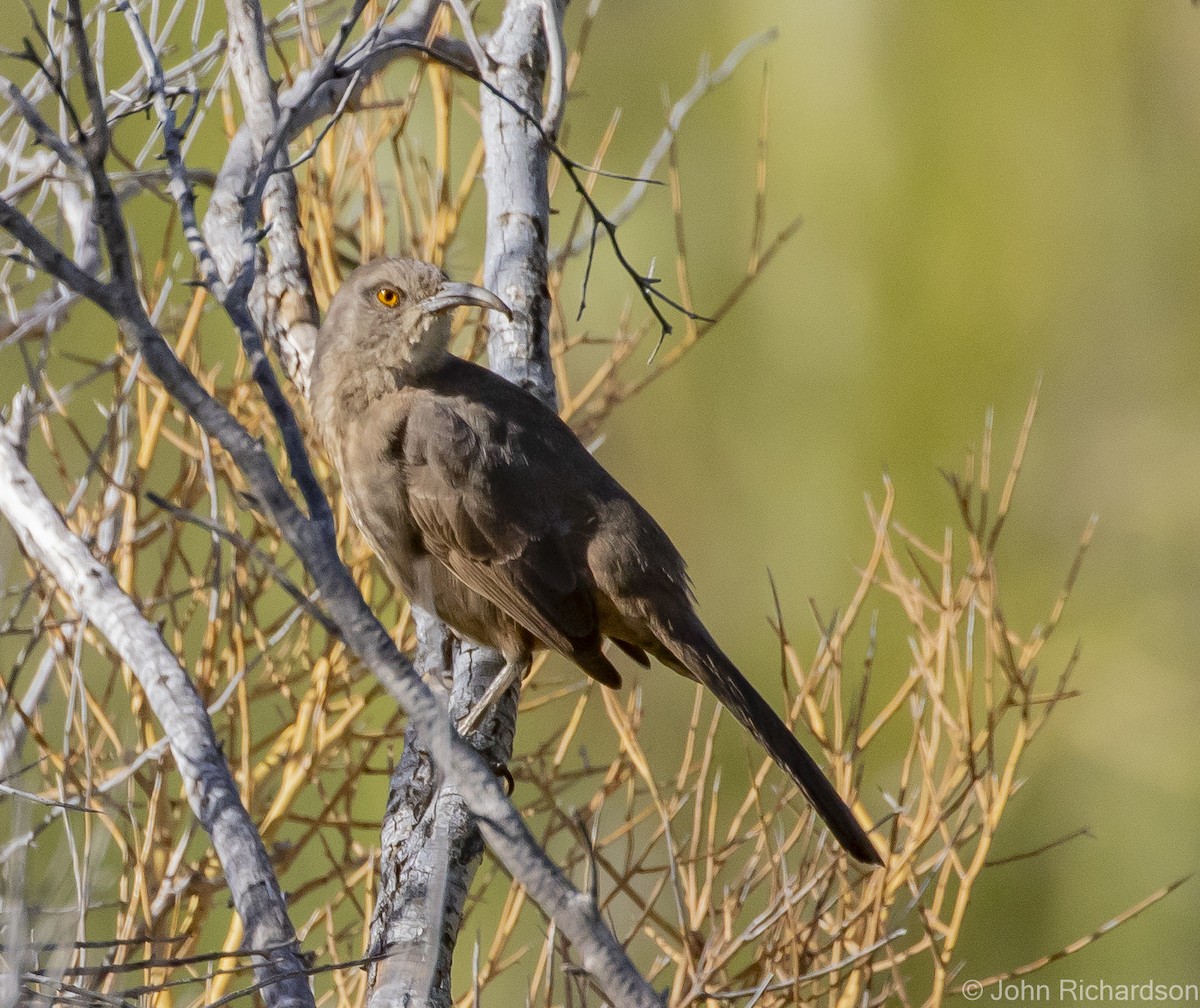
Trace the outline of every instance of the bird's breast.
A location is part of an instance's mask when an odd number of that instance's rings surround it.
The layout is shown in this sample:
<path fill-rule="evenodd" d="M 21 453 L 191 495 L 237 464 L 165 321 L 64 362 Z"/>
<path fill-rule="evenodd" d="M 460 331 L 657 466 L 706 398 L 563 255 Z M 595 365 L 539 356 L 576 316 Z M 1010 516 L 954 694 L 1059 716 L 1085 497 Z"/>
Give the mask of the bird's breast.
<path fill-rule="evenodd" d="M 343 493 L 354 521 L 383 565 L 389 577 L 410 600 L 429 607 L 428 586 L 422 586 L 419 571 L 427 556 L 407 504 L 407 479 L 401 447 L 395 443 L 395 427 L 404 420 L 377 401 L 371 409 L 347 423 L 336 449 L 336 463 L 341 476 Z"/>

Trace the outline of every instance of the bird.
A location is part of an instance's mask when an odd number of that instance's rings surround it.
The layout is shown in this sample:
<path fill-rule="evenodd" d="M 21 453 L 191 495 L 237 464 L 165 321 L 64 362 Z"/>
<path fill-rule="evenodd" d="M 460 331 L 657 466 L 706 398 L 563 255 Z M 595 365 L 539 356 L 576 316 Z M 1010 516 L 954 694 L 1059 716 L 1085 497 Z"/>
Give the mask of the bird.
<path fill-rule="evenodd" d="M 603 647 L 607 640 L 644 668 L 653 659 L 707 688 L 797 784 L 843 848 L 864 865 L 884 863 L 868 833 L 785 723 L 717 645 L 699 617 L 684 560 L 664 530 L 594 457 L 553 409 L 499 374 L 450 352 L 450 311 L 462 305 L 513 315 L 503 299 L 483 287 L 451 281 L 438 266 L 410 258 L 384 257 L 360 266 L 345 278 L 330 303 L 316 340 L 309 395 L 313 423 L 338 473 L 351 515 L 396 588 L 412 603 L 434 613 L 462 637 L 500 651 L 506 666 L 462 730 L 471 729 L 486 705 L 526 675 L 536 650 L 549 649 L 566 657 L 603 686 L 618 689 L 622 677 Z"/>

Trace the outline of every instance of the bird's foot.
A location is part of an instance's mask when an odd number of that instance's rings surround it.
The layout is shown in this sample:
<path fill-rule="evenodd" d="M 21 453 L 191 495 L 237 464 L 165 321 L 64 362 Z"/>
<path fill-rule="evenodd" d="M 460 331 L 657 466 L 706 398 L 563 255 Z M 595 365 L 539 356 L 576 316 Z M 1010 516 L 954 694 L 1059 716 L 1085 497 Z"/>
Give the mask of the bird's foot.
<path fill-rule="evenodd" d="M 500 673 L 489 685 L 473 708 L 457 722 L 459 733 L 465 737 L 479 727 L 488 711 L 513 685 L 520 682 L 529 670 L 530 664 L 529 659 L 508 659 Z"/>
<path fill-rule="evenodd" d="M 501 761 L 497 761 L 490 764 L 493 773 L 503 782 L 505 795 L 511 797 L 515 788 L 515 778 L 507 764 Z"/>

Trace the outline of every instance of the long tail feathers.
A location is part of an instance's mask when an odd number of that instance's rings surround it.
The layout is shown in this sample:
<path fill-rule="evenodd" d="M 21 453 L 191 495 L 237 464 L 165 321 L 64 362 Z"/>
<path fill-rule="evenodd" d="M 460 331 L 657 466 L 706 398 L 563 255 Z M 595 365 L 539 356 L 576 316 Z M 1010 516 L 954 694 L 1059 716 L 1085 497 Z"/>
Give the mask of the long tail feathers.
<path fill-rule="evenodd" d="M 697 619 L 691 644 L 663 635 L 669 650 L 694 678 L 711 691 L 728 711 L 754 736 L 776 763 L 792 777 L 843 848 L 860 862 L 882 866 L 883 860 L 866 832 L 815 762 L 776 713 L 722 652 Z"/>

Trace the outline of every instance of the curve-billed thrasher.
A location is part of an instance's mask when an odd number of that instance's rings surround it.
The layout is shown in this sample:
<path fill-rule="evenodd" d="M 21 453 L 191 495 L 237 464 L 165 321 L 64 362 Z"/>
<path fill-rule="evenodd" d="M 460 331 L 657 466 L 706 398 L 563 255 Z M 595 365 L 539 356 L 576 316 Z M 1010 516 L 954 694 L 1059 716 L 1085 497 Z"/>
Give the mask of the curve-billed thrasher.
<path fill-rule="evenodd" d="M 882 863 L 864 829 L 787 727 L 718 647 L 696 614 L 684 561 L 661 527 L 592 456 L 555 413 L 529 394 L 491 371 L 449 354 L 449 308 L 471 304 L 511 314 L 499 297 L 477 286 L 450 282 L 434 265 L 407 259 L 380 259 L 355 270 L 332 300 L 317 342 L 310 397 L 316 425 L 335 462 L 352 515 L 397 587 L 414 603 L 436 614 L 463 636 L 501 651 L 507 664 L 490 701 L 527 671 L 535 648 L 549 648 L 565 655 L 601 684 L 616 689 L 621 677 L 601 648 L 606 637 L 644 667 L 650 656 L 710 689 L 802 789 L 844 848 L 861 862 Z"/>

